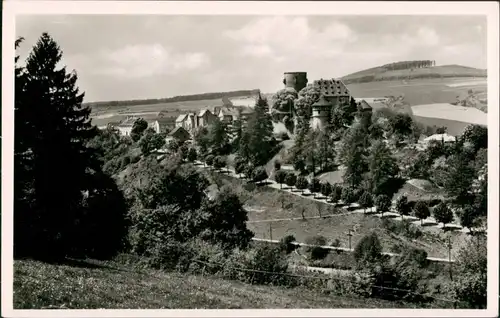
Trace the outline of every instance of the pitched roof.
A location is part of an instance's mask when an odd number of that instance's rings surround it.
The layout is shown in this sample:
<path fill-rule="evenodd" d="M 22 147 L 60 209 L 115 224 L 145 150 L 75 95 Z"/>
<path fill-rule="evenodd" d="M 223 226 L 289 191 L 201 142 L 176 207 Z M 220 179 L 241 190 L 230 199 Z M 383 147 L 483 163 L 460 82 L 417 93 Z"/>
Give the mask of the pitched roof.
<path fill-rule="evenodd" d="M 207 112 L 211 114 L 210 110 L 208 109 L 203 109 L 202 111 L 201 109 L 198 115 L 200 117 L 204 116 Z"/>
<path fill-rule="evenodd" d="M 320 94 L 326 96 L 326 97 L 341 96 L 348 96 L 350 95 L 349 91 L 345 85 L 341 80 L 336 79 L 332 79 L 326 80 L 321 79 L 319 80 L 315 80 L 312 85 L 318 86 L 320 90 Z"/>
<path fill-rule="evenodd" d="M 224 116 L 238 116 L 238 112 L 237 109 L 233 108 L 224 107 L 220 109 L 220 112 L 222 112 Z"/>
<path fill-rule="evenodd" d="M 174 128 L 173 130 L 168 133 L 168 136 L 174 136 L 177 132 L 181 131 L 181 132 L 183 131 L 187 133 L 188 133 L 184 128 L 179 126 L 179 127 Z"/>
<path fill-rule="evenodd" d="M 446 142 L 452 142 L 456 140 L 456 138 L 446 133 L 442 134 L 435 134 L 428 137 L 423 140 L 427 142 L 431 140 L 436 140 L 440 141 L 442 140 Z"/>
<path fill-rule="evenodd" d="M 119 124 L 116 126 L 121 127 L 126 127 L 133 126 L 134 122 L 139 118 L 136 117 L 128 117 Z"/>
<path fill-rule="evenodd" d="M 311 106 L 314 106 L 321 107 L 326 106 L 331 106 L 331 103 L 326 100 L 323 95 L 321 95 L 319 100 Z"/>
<path fill-rule="evenodd" d="M 359 104 L 362 109 L 372 109 L 372 107 L 366 100 L 362 100 L 358 102 L 360 103 Z"/>
<path fill-rule="evenodd" d="M 179 115 L 175 121 L 176 122 L 181 122 L 185 120 L 187 115 L 188 114 L 183 114 Z"/>

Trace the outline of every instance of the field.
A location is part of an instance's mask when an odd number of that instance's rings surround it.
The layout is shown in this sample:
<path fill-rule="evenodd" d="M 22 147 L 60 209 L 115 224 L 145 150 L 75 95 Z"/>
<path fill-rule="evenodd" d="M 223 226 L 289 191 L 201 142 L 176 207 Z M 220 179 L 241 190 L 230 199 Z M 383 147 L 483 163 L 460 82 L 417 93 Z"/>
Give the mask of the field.
<path fill-rule="evenodd" d="M 142 105 L 128 106 L 118 106 L 100 107 L 93 109 L 91 115 L 93 124 L 99 126 L 105 125 L 111 122 L 118 122 L 124 119 L 128 116 L 137 116 L 145 118 L 156 118 L 159 112 L 163 112 L 165 117 L 171 117 L 175 119 L 179 114 L 190 112 L 197 112 L 207 107 L 222 106 L 222 99 L 214 99 L 212 100 L 205 100 L 167 103 Z"/>
<path fill-rule="evenodd" d="M 49 308 L 82 309 L 241 309 L 264 308 L 268 309 L 307 308 L 395 308 L 412 307 L 401 303 L 362 298 L 334 296 L 299 288 L 288 289 L 269 286 L 248 285 L 237 281 L 175 273 L 169 273 L 151 269 L 141 270 L 115 262 L 100 262 L 96 261 L 80 262 L 69 265 L 56 265 L 26 260 L 20 260 L 14 262 L 14 309 L 44 309 Z"/>
<path fill-rule="evenodd" d="M 329 245 L 336 240 L 339 240 L 341 247 L 349 247 L 348 238 L 347 234 L 349 229 L 355 229 L 351 238 L 352 249 L 366 235 L 372 231 L 376 233 L 380 240 L 383 247 L 384 252 L 393 252 L 396 246 L 403 243 L 426 251 L 429 257 L 448 258 L 448 249 L 446 245 L 446 236 L 448 235 L 441 231 L 424 232 L 423 236 L 417 239 L 409 239 L 403 236 L 394 234 L 385 229 L 382 224 L 383 220 L 372 216 L 357 213 L 349 215 L 343 215 L 320 219 L 315 219 L 284 221 L 268 222 L 248 223 L 248 228 L 254 232 L 256 237 L 269 239 L 271 234 L 274 240 L 283 238 L 288 235 L 293 235 L 298 242 L 306 242 L 307 238 L 318 235 L 325 237 Z M 461 243 L 465 236 L 463 233 L 453 233 L 454 247 Z M 456 251 L 452 250 L 452 259 Z M 249 211 L 249 214 L 258 213 Z"/>
<path fill-rule="evenodd" d="M 413 115 L 420 117 L 434 118 L 439 119 L 447 119 L 452 121 L 456 121 L 481 125 L 487 125 L 487 114 L 475 108 L 459 106 L 449 104 L 445 103 L 440 103 L 436 104 L 432 104 L 413 106 L 412 109 Z"/>
<path fill-rule="evenodd" d="M 407 69 L 401 70 L 390 70 L 388 71 L 381 67 L 377 67 L 354 73 L 342 77 L 342 81 L 349 82 L 364 80 L 378 81 L 391 80 L 403 78 L 430 78 L 453 77 L 486 77 L 487 74 L 485 70 L 455 65 L 444 65 L 425 68 L 416 68 L 412 70 Z"/>
<path fill-rule="evenodd" d="M 251 184 L 247 185 L 244 181 L 227 176 L 224 176 L 224 183 L 229 184 L 238 193 L 245 203 L 245 207 L 248 212 L 248 226 L 255 234 L 255 238 L 278 239 L 288 235 L 294 235 L 298 242 L 304 242 L 309 237 L 316 235 L 323 235 L 329 243 L 339 238 L 342 247 L 348 247 L 347 230 L 353 230 L 352 247 L 365 235 L 374 230 L 378 235 L 386 252 L 391 252 L 394 246 L 403 243 L 426 250 L 430 257 L 448 258 L 448 251 L 446 237 L 451 233 L 453 245 L 452 256 L 456 252 L 468 235 L 461 232 L 445 232 L 437 228 L 430 226 L 419 227 L 423 235 L 416 239 L 410 239 L 403 235 L 397 235 L 387 229 L 384 225 L 385 221 L 377 217 L 360 213 L 350 213 L 342 209 L 336 208 L 326 204 L 312 201 L 304 197 L 277 190 L 269 187 L 257 186 Z M 319 218 L 318 209 L 321 209 L 321 215 L 335 215 L 325 218 Z M 302 218 L 302 210 L 307 220 L 288 220 L 292 218 Z M 406 186 L 405 191 L 409 190 L 411 186 Z"/>
<path fill-rule="evenodd" d="M 406 82 L 400 81 L 385 81 L 355 84 L 347 84 L 348 88 L 355 98 L 372 98 L 388 96 L 404 96 L 404 100 L 412 106 L 418 105 L 440 103 L 451 103 L 456 101 L 457 96 L 465 97 L 469 89 L 482 93 L 486 93 L 487 87 L 484 79 L 479 80 L 475 80 L 459 78 L 447 78 L 443 79 L 423 79 L 411 80 Z M 467 83 L 467 85 L 451 87 L 448 85 L 459 84 L 457 83 L 472 82 L 476 84 Z"/>

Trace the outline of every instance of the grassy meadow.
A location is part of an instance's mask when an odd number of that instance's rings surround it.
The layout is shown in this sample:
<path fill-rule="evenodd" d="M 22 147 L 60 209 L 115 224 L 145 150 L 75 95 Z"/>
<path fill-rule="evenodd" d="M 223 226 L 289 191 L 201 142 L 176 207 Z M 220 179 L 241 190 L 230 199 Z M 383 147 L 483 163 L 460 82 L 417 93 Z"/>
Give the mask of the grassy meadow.
<path fill-rule="evenodd" d="M 28 260 L 19 260 L 14 262 L 14 309 L 196 309 L 253 309 L 264 308 L 268 309 L 319 308 L 412 308 L 412 305 L 399 302 L 393 302 L 374 299 L 338 296 L 309 290 L 304 288 L 287 288 L 268 286 L 251 285 L 240 282 L 213 277 L 206 277 L 149 269 L 141 269 L 118 262 L 83 261 L 57 265 Z"/>

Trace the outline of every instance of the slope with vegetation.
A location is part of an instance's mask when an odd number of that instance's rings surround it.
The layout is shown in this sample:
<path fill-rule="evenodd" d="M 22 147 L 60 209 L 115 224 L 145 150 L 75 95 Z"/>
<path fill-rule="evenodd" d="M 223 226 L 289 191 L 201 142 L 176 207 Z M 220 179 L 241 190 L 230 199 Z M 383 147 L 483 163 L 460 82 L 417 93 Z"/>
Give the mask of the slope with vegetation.
<path fill-rule="evenodd" d="M 346 84 L 363 83 L 378 81 L 403 80 L 416 79 L 446 78 L 457 77 L 473 77 L 486 78 L 487 74 L 486 70 L 458 65 L 449 65 L 435 66 L 425 65 L 424 61 L 403 61 L 372 68 L 346 75 L 341 78 Z"/>

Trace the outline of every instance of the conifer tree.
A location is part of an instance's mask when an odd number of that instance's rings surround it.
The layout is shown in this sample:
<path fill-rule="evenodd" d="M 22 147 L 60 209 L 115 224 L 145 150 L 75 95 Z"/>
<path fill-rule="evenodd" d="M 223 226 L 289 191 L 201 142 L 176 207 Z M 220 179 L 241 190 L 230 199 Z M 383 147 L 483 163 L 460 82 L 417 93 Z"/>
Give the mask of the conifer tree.
<path fill-rule="evenodd" d="M 271 140 L 273 132 L 273 127 L 271 117 L 268 111 L 268 101 L 260 95 L 254 108 L 254 111 L 249 118 L 243 133 L 240 149 L 240 155 L 249 161 L 255 166 L 265 165 L 270 158 L 272 147 Z"/>
<path fill-rule="evenodd" d="M 109 256 L 118 250 L 123 237 L 125 206 L 118 206 L 112 202 L 125 202 L 120 199 L 121 193 L 114 182 L 101 172 L 101 163 L 94 149 L 88 148 L 88 143 L 98 130 L 90 124 L 90 108 L 82 106 L 84 94 L 76 87 L 77 76 L 75 72 L 68 73 L 65 67 L 59 66 L 62 56 L 62 52 L 58 45 L 47 33 L 43 33 L 26 60 L 25 67 L 16 72 L 16 105 L 15 118 L 16 134 L 14 151 L 16 158 L 23 158 L 22 163 L 16 166 L 15 175 L 21 177 L 15 189 L 14 223 L 15 227 L 14 247 L 16 256 L 57 259 L 70 255 L 76 256 L 89 255 L 104 257 Z M 115 209 L 100 209 L 113 204 Z M 91 239 L 86 240 L 89 234 L 95 236 Z"/>

